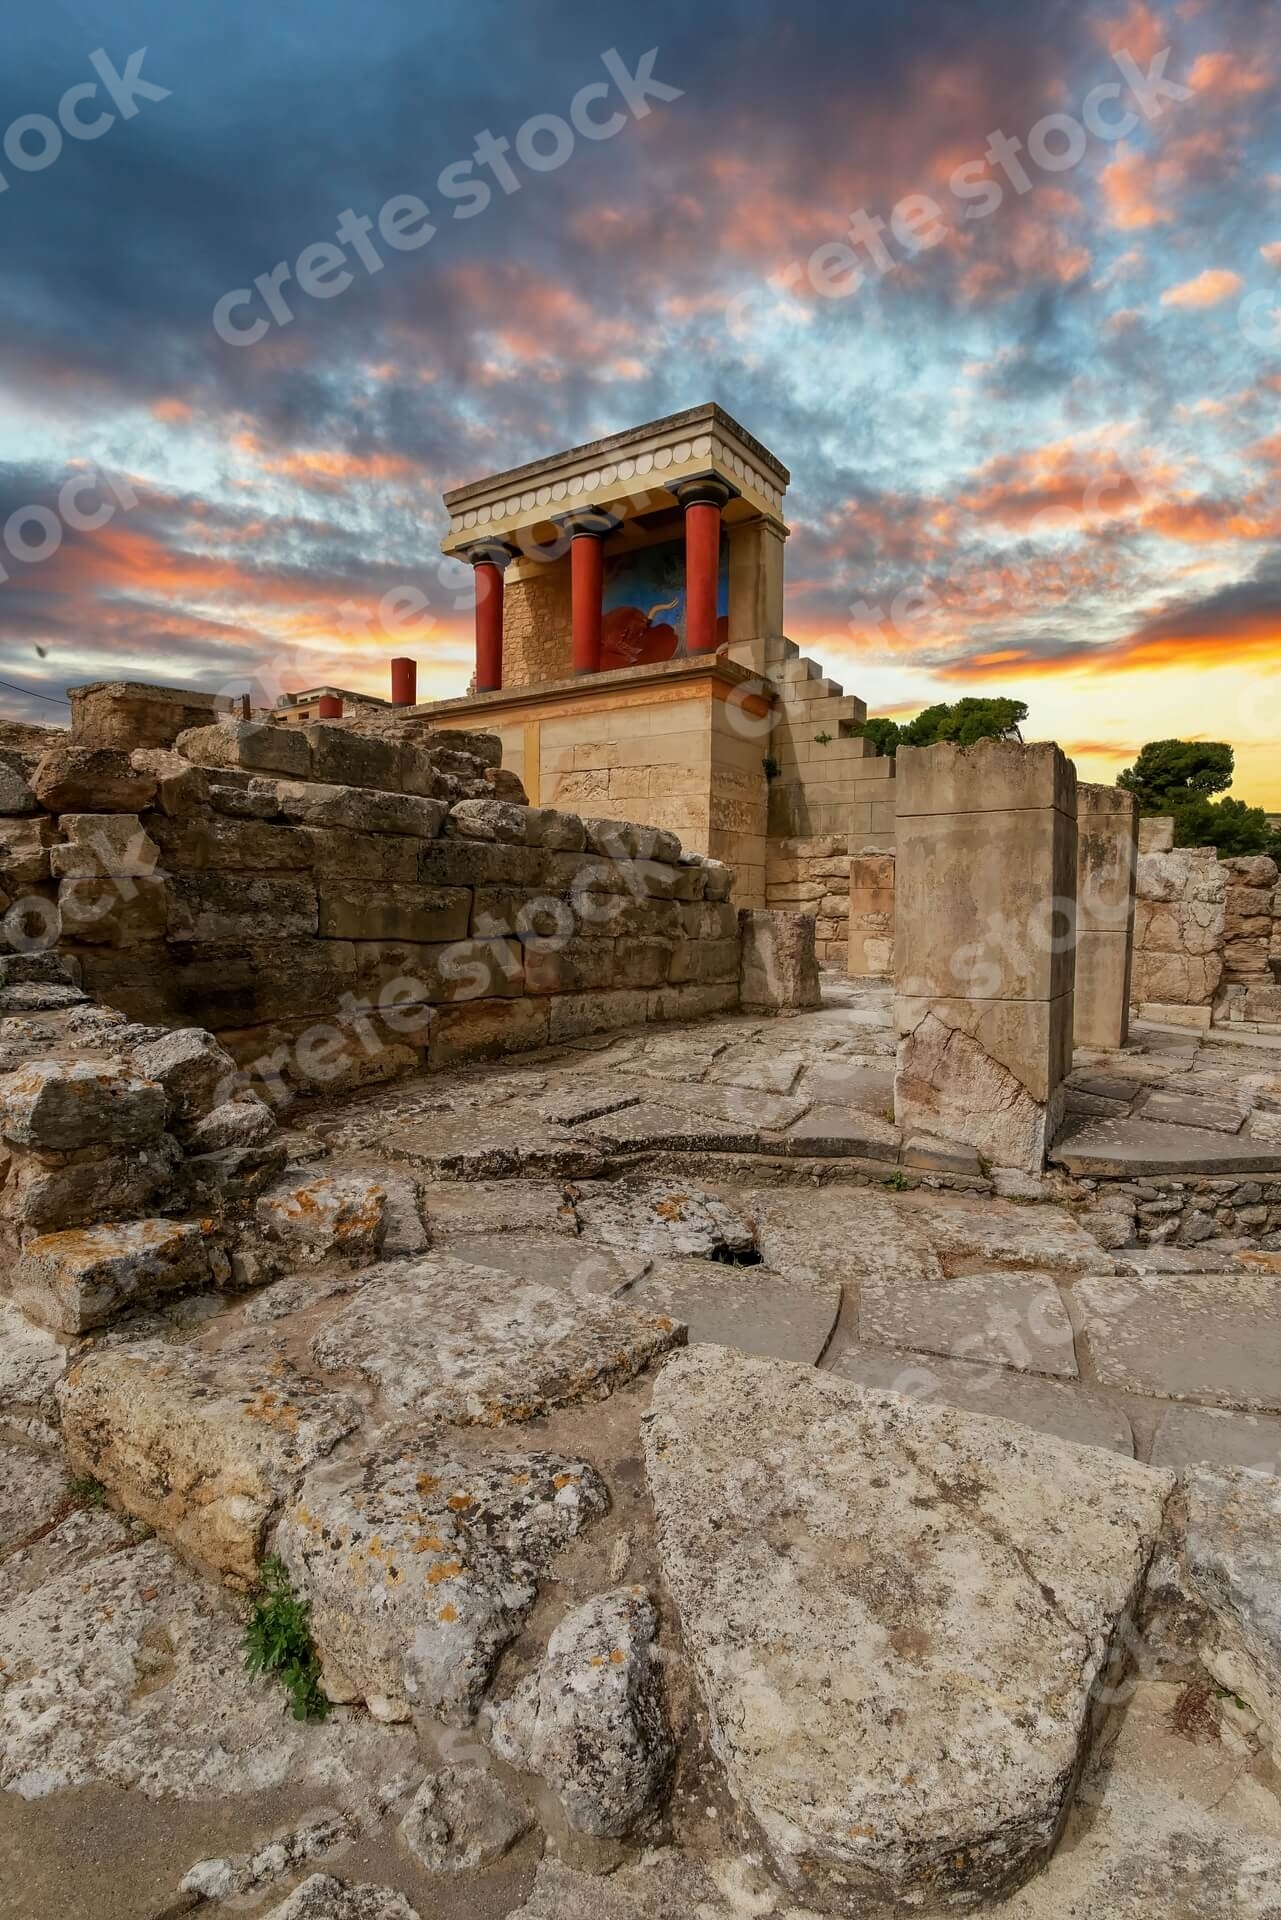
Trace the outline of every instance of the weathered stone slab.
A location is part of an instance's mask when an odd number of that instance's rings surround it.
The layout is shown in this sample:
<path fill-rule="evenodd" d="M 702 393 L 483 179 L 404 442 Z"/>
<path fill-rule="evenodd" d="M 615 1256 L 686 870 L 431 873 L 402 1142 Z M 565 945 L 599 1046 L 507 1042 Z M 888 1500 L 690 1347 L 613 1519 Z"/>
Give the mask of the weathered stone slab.
<path fill-rule="evenodd" d="M 931 1242 L 949 1275 L 979 1268 L 1004 1271 L 1029 1269 L 1071 1273 L 1107 1274 L 1114 1270 L 1115 1260 L 1065 1209 L 1048 1205 L 1029 1206 L 1003 1200 L 940 1196 L 921 1192 L 906 1198 L 901 1204 Z"/>
<path fill-rule="evenodd" d="M 0 1559 L 9 1554 L 52 1520 L 67 1500 L 66 1472 L 63 1463 L 57 1455 L 0 1431 Z"/>
<path fill-rule="evenodd" d="M 107 1324 L 124 1311 L 207 1283 L 210 1277 L 210 1259 L 200 1223 L 152 1219 L 71 1230 L 34 1238 L 24 1248 L 13 1273 L 12 1290 L 15 1301 L 32 1322 L 64 1335 L 75 1336 Z"/>
<path fill-rule="evenodd" d="M 1094 1449 L 1070 1447 L 1016 1427 L 855 1389 L 821 1374 L 696 1348 L 672 1361 L 659 1377 L 646 1432 L 647 1469 L 658 1516 L 660 1553 L 730 1791 L 759 1824 L 776 1871 L 809 1904 L 850 1915 L 976 1904 L 1015 1889 L 1047 1861 L 1067 1811 L 1092 1725 L 1094 1687 L 1141 1586 L 1173 1479 Z"/>
<path fill-rule="evenodd" d="M 510 1180 L 442 1183 L 425 1188 L 425 1208 L 429 1233 L 433 1239 L 505 1232 L 535 1232 L 577 1236 L 577 1223 L 573 1205 L 560 1182 L 514 1179 Z"/>
<path fill-rule="evenodd" d="M 5 1209 L 10 1219 L 27 1234 L 35 1235 L 135 1216 L 163 1203 L 171 1193 L 175 1164 L 181 1150 L 167 1134 L 154 1145 L 121 1154 L 101 1146 L 88 1148 L 70 1157 L 58 1156 L 56 1165 L 35 1155 L 16 1156 L 4 1194 Z"/>
<path fill-rule="evenodd" d="M 594 1243 L 561 1235 L 501 1233 L 467 1237 L 451 1236 L 441 1247 L 451 1258 L 516 1276 L 522 1283 L 545 1284 L 570 1291 L 576 1297 L 619 1296 L 653 1264 L 640 1255 L 613 1252 Z M 628 1304 L 656 1313 L 669 1311 L 661 1299 L 648 1296 L 642 1301 L 629 1298 Z"/>
<path fill-rule="evenodd" d="M 305 1881 L 283 1903 L 271 1909 L 264 1920 L 419 1920 L 419 1916 L 404 1897 L 390 1888 L 365 1883 L 345 1884 L 328 1875 L 316 1874 Z"/>
<path fill-rule="evenodd" d="M 854 1108 L 834 1106 L 815 1106 L 788 1130 L 783 1149 L 790 1155 L 805 1157 L 852 1157 L 897 1162 L 903 1137 L 897 1127 L 874 1114 Z"/>
<path fill-rule="evenodd" d="M 216 871 L 173 875 L 168 884 L 168 935 L 171 940 L 201 944 L 219 942 L 311 941 L 317 935 L 317 896 L 312 877 L 294 873 L 268 874 Z"/>
<path fill-rule="evenodd" d="M 277 1530 L 277 1546 L 297 1589 L 308 1601 L 327 1694 L 336 1701 L 363 1699 L 378 1719 L 406 1719 L 415 1708 L 463 1724 L 473 1716 L 504 1647 L 516 1636 L 536 1597 L 538 1582 L 557 1552 L 608 1506 L 606 1490 L 590 1467 L 543 1452 L 461 1462 L 418 1446 L 368 1464 L 333 1463 L 310 1474 Z"/>
<path fill-rule="evenodd" d="M 689 1343 L 725 1346 L 746 1354 L 817 1365 L 831 1338 L 841 1307 L 841 1286 L 829 1277 L 785 1277 L 759 1265 L 739 1267 L 712 1260 L 658 1259 L 628 1288 L 628 1303 L 666 1314 L 687 1327 Z"/>
<path fill-rule="evenodd" d="M 1272 1475 L 1281 1474 L 1281 1419 L 1183 1405 L 1172 1407 L 1163 1415 L 1154 1438 L 1151 1457 L 1153 1465 L 1178 1472 L 1190 1466 L 1203 1463 L 1216 1467 L 1240 1467 Z"/>
<path fill-rule="evenodd" d="M 0 1787 L 30 1799 L 97 1782 L 137 1790 L 150 1798 L 189 1801 L 260 1795 L 292 1782 L 322 1794 L 327 1804 L 350 1792 L 361 1776 L 383 1778 L 409 1763 L 408 1741 L 381 1728 L 301 1725 L 282 1712 L 279 1687 L 244 1672 L 243 1623 L 214 1586 L 183 1568 L 161 1542 L 151 1541 L 125 1552 L 109 1552 L 58 1575 L 36 1591 L 0 1602 Z"/>
<path fill-rule="evenodd" d="M 661 1258 L 684 1257 L 720 1258 L 753 1252 L 755 1243 L 751 1226 L 733 1205 L 695 1186 L 661 1181 L 582 1186 L 575 1204 L 584 1234 L 614 1248 Z"/>
<path fill-rule="evenodd" d="M 1281 1412 L 1281 1298 L 1269 1277 L 1249 1274 L 1177 1275 L 1098 1279 L 1080 1282 L 1073 1290 L 1080 1307 L 1097 1378 L 1104 1385 L 1175 1400 L 1198 1400 L 1247 1411 Z"/>
<path fill-rule="evenodd" d="M 409 793 L 401 794 L 366 788 L 310 782 L 279 782 L 270 785 L 275 805 L 282 817 L 310 826 L 342 829 L 358 833 L 380 833 L 434 839 L 440 832 L 448 810 L 446 802 Z M 250 788 L 263 788 L 268 783 L 254 781 Z"/>
<path fill-rule="evenodd" d="M 510 1697 L 487 1712 L 487 1738 L 500 1757 L 519 1770 L 539 1774 L 557 1795 L 572 1829 L 612 1839 L 625 1837 L 658 1805 L 675 1753 L 654 1651 L 658 1622 L 656 1610 L 642 1587 L 601 1594 L 566 1616 L 553 1632 L 543 1662 Z"/>
<path fill-rule="evenodd" d="M 101 875 L 128 877 L 152 874 L 160 861 L 160 849 L 144 829 L 138 814 L 64 814 L 58 823 L 67 843 L 51 847 L 49 856 L 52 874 L 58 878 L 79 878 Z"/>
<path fill-rule="evenodd" d="M 402 1839 L 419 1864 L 430 1873 L 476 1872 L 498 1862 L 532 1825 L 530 1813 L 514 1794 L 490 1772 L 474 1766 L 451 1766 L 427 1778 L 399 1826 Z"/>
<path fill-rule="evenodd" d="M 1261 1717 L 1268 1739 L 1281 1752 L 1281 1480 L 1243 1469 L 1197 1466 L 1189 1469 L 1182 1480 L 1187 1512 L 1183 1559 L 1191 1594 L 1209 1611 L 1213 1624 L 1202 1657 L 1222 1686 L 1244 1698 Z"/>
<path fill-rule="evenodd" d="M 581 1129 L 607 1153 L 642 1152 L 695 1152 L 699 1151 L 752 1152 L 761 1150 L 760 1130 L 750 1122 L 734 1123 L 697 1110 L 691 1111 L 662 1101 L 643 1099 L 638 1104 L 589 1122 Z"/>
<path fill-rule="evenodd" d="M 859 1340 L 866 1344 L 906 1349 L 1065 1378 L 1078 1377 L 1071 1322 L 1052 1276 L 1044 1273 L 971 1274 L 930 1285 L 908 1286 L 878 1277 L 865 1281 L 861 1289 L 858 1316 Z"/>
<path fill-rule="evenodd" d="M 1246 1174 L 1281 1171 L 1281 1146 L 1242 1135 L 1160 1124 L 1137 1115 L 1129 1118 L 1101 1118 L 1061 1138 L 1052 1151 L 1051 1161 L 1079 1178 L 1101 1177 L 1135 1178 L 1179 1173 Z"/>
<path fill-rule="evenodd" d="M 785 1189 L 752 1189 L 737 1196 L 756 1227 L 761 1252 L 767 1266 L 787 1276 L 833 1281 L 854 1289 L 869 1279 L 881 1278 L 901 1286 L 941 1282 L 944 1271 L 919 1219 L 898 1197 L 870 1188 L 824 1190 L 820 1203 L 814 1193 Z"/>
<path fill-rule="evenodd" d="M 471 1109 L 403 1128 L 388 1136 L 387 1147 L 392 1154 L 427 1169 L 436 1180 L 489 1181 L 507 1176 L 587 1178 L 600 1171 L 603 1161 L 599 1148 L 581 1133 L 543 1122 L 534 1107 L 521 1102 L 496 1107 L 493 1112 Z"/>
<path fill-rule="evenodd" d="M 1099 1447 L 1132 1458 L 1134 1454 L 1133 1430 L 1123 1409 L 1100 1394 L 1032 1375 L 1020 1374 L 1005 1367 L 924 1355 L 917 1352 L 853 1346 L 845 1348 L 832 1362 L 832 1374 L 861 1386 L 896 1392 L 911 1399 L 1019 1423 L 1051 1437 L 1079 1445 Z"/>
<path fill-rule="evenodd" d="M 1228 1134 L 1237 1134 L 1247 1116 L 1246 1107 L 1227 1101 L 1217 1101 L 1178 1092 L 1157 1090 L 1149 1093 L 1140 1110 L 1140 1117 L 1147 1122 L 1211 1130 Z"/>
<path fill-rule="evenodd" d="M 214 1356 L 156 1341 L 93 1353 L 72 1369 L 59 1389 L 64 1439 L 73 1471 L 99 1479 L 120 1507 L 153 1527 L 195 1563 L 244 1586 L 255 1583 L 265 1530 L 300 1475 L 360 1422 L 360 1408 L 353 1399 L 304 1378 L 282 1360 L 263 1361 L 230 1351 Z"/>
<path fill-rule="evenodd" d="M 176 751 L 195 766 L 219 769 L 238 769 L 251 773 L 276 774 L 307 781 L 312 771 L 310 748 L 304 730 L 269 723 L 223 720 L 216 724 L 190 729 L 179 734 L 175 742 Z"/>
<path fill-rule="evenodd" d="M 621 1304 L 471 1265 L 443 1255 L 387 1268 L 369 1278 L 358 1296 L 317 1337 L 311 1350 L 321 1368 L 359 1374 L 373 1383 L 390 1410 L 420 1418 L 495 1426 L 539 1417 L 555 1406 L 604 1397 L 686 1336 L 668 1316 L 646 1313 Z"/>
<path fill-rule="evenodd" d="M 194 1027 L 175 1030 L 134 1050 L 133 1061 L 135 1068 L 164 1089 L 167 1119 L 181 1127 L 196 1123 L 231 1096 L 238 1082 L 238 1070 L 232 1057 L 210 1032 Z"/>
<path fill-rule="evenodd" d="M 51 1152 L 72 1152 L 89 1146 L 133 1147 L 156 1140 L 164 1127 L 165 1096 L 161 1086 L 112 1059 L 86 1059 L 63 1061 L 38 1061 L 0 1077 L 0 1133 L 13 1144 Z"/>
<path fill-rule="evenodd" d="M 0 1423 L 42 1437 L 50 1432 L 48 1423 L 54 1409 L 54 1390 L 66 1366 L 66 1350 L 45 1330 L 34 1327 L 11 1301 L 0 1299 Z"/>

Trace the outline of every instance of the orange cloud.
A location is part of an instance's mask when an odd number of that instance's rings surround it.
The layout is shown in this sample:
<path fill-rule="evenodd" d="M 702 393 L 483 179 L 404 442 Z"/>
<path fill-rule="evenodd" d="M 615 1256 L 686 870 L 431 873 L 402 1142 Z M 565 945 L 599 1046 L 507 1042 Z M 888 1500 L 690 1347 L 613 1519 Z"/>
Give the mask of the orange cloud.
<path fill-rule="evenodd" d="M 1173 213 L 1160 205 L 1158 199 L 1158 170 L 1156 164 L 1143 154 L 1118 148 L 1117 158 L 1101 171 L 1100 184 L 1111 225 L 1122 230 L 1142 230 L 1172 221 Z"/>
<path fill-rule="evenodd" d="M 1199 309 L 1215 306 L 1239 292 L 1245 284 L 1242 277 L 1234 271 L 1219 269 L 1206 269 L 1193 279 L 1166 290 L 1161 296 L 1161 305 L 1190 309 Z"/>
<path fill-rule="evenodd" d="M 1273 242 L 1265 243 L 1260 246 L 1260 253 L 1264 260 L 1270 265 L 1281 267 L 1281 240 Z"/>
<path fill-rule="evenodd" d="M 1248 64 L 1233 53 L 1216 51 L 1202 54 L 1194 61 L 1187 82 L 1196 92 L 1231 98 L 1266 91 L 1270 84 L 1270 76 L 1260 70 L 1257 60 Z"/>

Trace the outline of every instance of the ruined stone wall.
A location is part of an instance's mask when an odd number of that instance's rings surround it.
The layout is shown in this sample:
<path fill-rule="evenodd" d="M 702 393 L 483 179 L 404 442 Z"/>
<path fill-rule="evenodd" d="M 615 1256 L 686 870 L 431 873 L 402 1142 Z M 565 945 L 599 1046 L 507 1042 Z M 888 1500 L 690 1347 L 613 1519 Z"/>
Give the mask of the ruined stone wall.
<path fill-rule="evenodd" d="M 557 560 L 518 559 L 507 569 L 504 577 L 503 686 L 517 688 L 561 680 L 572 672 L 570 560 L 567 553 Z"/>
<path fill-rule="evenodd" d="M 1281 1032 L 1281 889 L 1276 862 L 1264 855 L 1235 857 L 1221 862 L 1226 878 L 1223 981 L 1214 1005 L 1214 1022 L 1249 1031 Z"/>
<path fill-rule="evenodd" d="M 866 851 L 851 858 L 850 875 L 848 972 L 854 978 L 892 978 L 894 970 L 896 858 L 893 850 L 881 852 Z"/>
<path fill-rule="evenodd" d="M 1208 1029 L 1214 998 L 1222 977 L 1228 877 L 1212 848 L 1172 849 L 1138 852 L 1131 998 L 1141 1018 Z"/>
<path fill-rule="evenodd" d="M 740 937 L 727 866 L 684 851 L 675 834 L 494 799 L 496 767 L 456 744 L 435 749 L 328 725 L 297 729 L 226 722 L 180 735 L 177 750 L 54 749 L 33 770 L 23 812 L 0 819 L 0 886 L 24 902 L 9 928 L 12 944 L 39 945 L 52 929 L 91 994 L 136 1022 L 207 1027 L 267 1084 L 326 1089 L 645 1021 L 691 1016 L 737 1005 Z"/>
<path fill-rule="evenodd" d="M 851 861 L 848 835 L 832 834 L 801 838 L 771 839 L 767 847 L 765 903 L 771 908 L 816 915 L 816 951 L 821 965 L 841 971 L 846 969 L 850 936 L 850 911 Z"/>

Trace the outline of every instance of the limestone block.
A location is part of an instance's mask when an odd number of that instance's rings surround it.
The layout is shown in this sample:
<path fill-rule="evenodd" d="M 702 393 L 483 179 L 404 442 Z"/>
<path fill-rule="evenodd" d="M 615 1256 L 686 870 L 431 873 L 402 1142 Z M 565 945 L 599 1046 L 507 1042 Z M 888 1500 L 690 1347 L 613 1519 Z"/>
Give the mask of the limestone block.
<path fill-rule="evenodd" d="M 448 801 L 443 798 L 451 788 L 450 776 L 440 768 L 435 755 L 410 741 L 401 742 L 399 768 L 400 787 L 406 797 L 440 800 L 447 807 Z M 523 787 L 519 795 L 523 799 Z"/>
<path fill-rule="evenodd" d="M 600 1837 L 623 1838 L 658 1805 L 675 1755 L 660 1678 L 653 1655 L 658 1623 L 655 1608 L 643 1588 L 629 1588 L 599 1595 L 565 1617 L 552 1634 L 544 1660 L 511 1697 L 487 1713 L 487 1733 L 491 1746 L 510 1766 L 540 1775 L 556 1794 L 572 1829 Z"/>
<path fill-rule="evenodd" d="M 1171 816 L 1142 816 L 1138 826 L 1138 849 L 1141 854 L 1171 852 L 1174 846 L 1175 821 Z"/>
<path fill-rule="evenodd" d="M 132 1147 L 157 1140 L 164 1128 L 165 1100 L 163 1089 L 143 1074 L 131 1070 L 116 1060 L 89 1059 L 38 1061 L 0 1077 L 0 1135 L 12 1144 L 61 1154 L 90 1146 Z"/>
<path fill-rule="evenodd" d="M 586 817 L 582 819 L 588 851 L 619 860 L 639 860 L 669 864 L 678 863 L 681 855 L 681 844 L 676 834 L 626 821 L 595 817 Z"/>
<path fill-rule="evenodd" d="M 418 879 L 427 886 L 546 888 L 552 892 L 567 891 L 587 866 L 605 867 L 607 863 L 585 863 L 580 856 L 550 853 L 544 850 L 468 839 L 443 837 L 418 844 Z"/>
<path fill-rule="evenodd" d="M 642 1024 L 647 1018 L 650 996 L 642 989 L 618 989 L 592 992 L 562 993 L 549 999 L 549 1044 L 560 1044 L 595 1033 Z"/>
<path fill-rule="evenodd" d="M 561 1549 L 608 1506 L 605 1488 L 589 1465 L 543 1452 L 457 1460 L 422 1443 L 362 1466 L 339 1462 L 310 1473 L 282 1520 L 276 1542 L 297 1589 L 308 1601 L 327 1694 L 337 1701 L 363 1699 L 378 1719 L 401 1720 L 417 1709 L 463 1725 L 473 1717 L 504 1647 L 516 1637 L 536 1598 L 539 1581 Z"/>
<path fill-rule="evenodd" d="M 207 871 L 290 872 L 308 868 L 312 862 L 312 842 L 307 834 L 295 828 L 270 824 L 261 820 L 229 818 L 214 814 L 175 820 L 158 818 L 152 829 L 166 868 L 176 872 Z"/>
<path fill-rule="evenodd" d="M 116 1505 L 150 1525 L 186 1557 L 242 1587 L 255 1584 L 267 1525 L 303 1474 L 360 1423 L 360 1406 L 349 1396 L 322 1388 L 277 1357 L 265 1364 L 235 1353 L 214 1356 L 155 1340 L 95 1352 L 71 1369 L 59 1388 L 64 1442 L 73 1471 L 100 1480 Z"/>
<path fill-rule="evenodd" d="M 331 879 L 404 886 L 414 885 L 419 878 L 419 852 L 425 843 L 413 837 L 357 832 L 335 827 L 306 827 L 301 830 L 310 847 L 312 860 L 319 885 Z"/>
<path fill-rule="evenodd" d="M 50 849 L 57 841 L 57 831 L 53 822 L 43 817 L 33 819 L 0 817 L 0 882 L 12 894 L 50 878 L 51 871 Z"/>
<path fill-rule="evenodd" d="M 52 1433 L 53 1392 L 66 1366 L 66 1351 L 46 1330 L 34 1328 L 15 1304 L 8 1300 L 0 1300 L 0 1428 L 18 1429 L 37 1437 Z"/>
<path fill-rule="evenodd" d="M 1276 887 L 1278 879 L 1278 864 L 1267 855 L 1251 855 L 1227 858 L 1219 862 L 1229 874 L 1229 888 L 1262 889 L 1272 890 Z"/>
<path fill-rule="evenodd" d="M 130 754 L 130 763 L 136 772 L 148 775 L 157 782 L 153 806 L 171 818 L 185 817 L 200 811 L 210 804 L 212 789 L 208 770 L 191 764 L 173 748 L 141 749 Z"/>
<path fill-rule="evenodd" d="M 1200 1464 L 1188 1469 L 1182 1481 L 1187 1510 L 1182 1562 L 1188 1590 L 1207 1616 L 1201 1639 L 1201 1658 L 1219 1684 L 1245 1699 L 1262 1720 L 1264 1734 L 1276 1753 L 1281 1748 L 1281 1480 L 1243 1467 Z"/>
<path fill-rule="evenodd" d="M 446 802 L 409 791 L 402 794 L 352 786 L 281 781 L 273 783 L 275 802 L 282 817 L 308 826 L 338 828 L 361 834 L 380 833 L 434 839 L 441 831 L 448 810 Z"/>
<path fill-rule="evenodd" d="M 32 791 L 29 780 L 31 762 L 29 757 L 8 749 L 0 749 L 0 816 L 21 815 L 39 811 L 40 803 Z"/>
<path fill-rule="evenodd" d="M 59 1334 L 76 1336 L 108 1323 L 124 1310 L 206 1283 L 210 1275 L 209 1254 L 199 1224 L 154 1219 L 64 1232 L 39 1237 L 27 1243 L 13 1275 L 13 1297 L 30 1320 Z"/>
<path fill-rule="evenodd" d="M 504 1857 L 532 1824 L 527 1808 L 492 1773 L 477 1767 L 451 1766 L 427 1778 L 400 1825 L 401 1839 L 420 1864 L 430 1873 L 476 1871 L 492 1865 Z"/>
<path fill-rule="evenodd" d="M 1072 1446 L 1008 1423 L 854 1387 L 819 1372 L 700 1346 L 669 1362 L 659 1377 L 646 1427 L 646 1470 L 658 1517 L 659 1553 L 731 1795 L 760 1827 L 773 1869 L 806 1907 L 849 1915 L 969 1909 L 1008 1894 L 1044 1866 L 1057 1840 L 1096 1721 L 1098 1689 L 1135 1607 L 1174 1479 L 1097 1448 Z"/>
<path fill-rule="evenodd" d="M 160 861 L 160 849 L 144 829 L 138 814 L 65 814 L 58 823 L 67 843 L 53 846 L 49 852 L 53 876 L 74 878 L 97 875 L 128 876 L 151 875 Z"/>
<path fill-rule="evenodd" d="M 948 743 L 926 748 L 902 748 L 896 759 L 897 811 L 901 829 L 902 818 L 916 815 L 986 813 L 1054 808 L 1075 821 L 1077 814 L 1077 783 L 1073 765 L 1052 742 L 1027 745 L 1014 741 L 986 740 L 968 748 Z"/>
<path fill-rule="evenodd" d="M 582 993 L 607 989 L 620 983 L 616 982 L 618 941 L 608 938 L 577 936 L 560 948 L 530 946 L 523 949 L 525 991 L 532 994 Z M 634 964 L 636 959 L 635 943 L 631 943 L 629 950 Z M 630 983 L 635 985 L 659 983 L 638 980 Z"/>
<path fill-rule="evenodd" d="M 307 1176 L 290 1175 L 256 1200 L 255 1217 L 266 1236 L 287 1248 L 292 1258 L 305 1264 L 335 1257 L 355 1266 L 373 1261 L 382 1247 L 389 1225 L 388 1188 L 385 1182 L 357 1172 L 323 1173 Z"/>
<path fill-rule="evenodd" d="M 300 729 L 309 757 L 309 771 L 302 776 L 322 783 L 371 788 L 395 793 L 402 790 L 401 744 L 396 740 L 376 738 L 338 725 L 319 723 Z"/>
<path fill-rule="evenodd" d="M 510 1052 L 537 1049 L 548 1044 L 551 996 L 510 999 L 476 999 L 440 1008 L 432 1030 L 429 1059 L 433 1070 Z"/>
<path fill-rule="evenodd" d="M 228 703 L 217 696 L 187 689 L 175 689 L 143 683 L 91 683 L 67 689 L 72 711 L 71 740 L 77 746 L 123 750 L 171 748 L 183 731 L 208 725 Z"/>
<path fill-rule="evenodd" d="M 198 1156 L 227 1150 L 262 1146 L 272 1140 L 278 1131 L 272 1110 L 259 1099 L 243 1096 L 215 1106 L 190 1126 L 187 1138 L 188 1151 Z"/>
<path fill-rule="evenodd" d="M 58 889 L 58 912 L 64 936 L 71 943 L 112 948 L 131 948 L 163 938 L 169 919 L 169 895 L 165 880 L 159 877 L 115 877 L 64 879 Z"/>
<path fill-rule="evenodd" d="M 186 730 L 175 741 L 176 750 L 191 763 L 208 768 L 239 770 L 249 773 L 276 774 L 303 780 L 312 778 L 312 757 L 306 730 L 292 728 L 285 725 L 250 721 L 223 721 L 217 724 Z"/>
<path fill-rule="evenodd" d="M 321 877 L 318 931 L 324 939 L 433 943 L 464 939 L 468 933 L 472 898 L 466 888 L 424 886 L 416 884 L 383 884 L 325 876 Z"/>
<path fill-rule="evenodd" d="M 60 746 L 49 749 L 38 762 L 30 783 L 42 806 L 52 813 L 77 812 L 137 813 L 151 804 L 158 786 L 154 776 L 133 766 L 127 755 L 112 750 L 73 746 Z"/>
<path fill-rule="evenodd" d="M 292 873 L 273 874 L 213 871 L 173 875 L 169 883 L 168 935 L 171 940 L 189 942 L 310 940 L 317 935 L 317 896 L 312 878 Z"/>
<path fill-rule="evenodd" d="M 168 1135 L 158 1141 L 124 1153 L 97 1146 L 72 1154 L 52 1155 L 34 1150 L 15 1149 L 10 1161 L 7 1180 L 0 1192 L 0 1215 L 14 1224 L 22 1238 L 137 1215 L 163 1202 L 169 1193 L 180 1151 Z"/>
<path fill-rule="evenodd" d="M 174 1030 L 134 1050 L 133 1063 L 137 1070 L 164 1089 L 167 1122 L 178 1131 L 197 1122 L 228 1098 L 239 1078 L 236 1063 L 211 1033 L 197 1027 Z"/>
<path fill-rule="evenodd" d="M 739 915 L 741 950 L 740 997 L 743 1007 L 769 1009 L 817 1007 L 820 1003 L 820 987 L 815 947 L 815 921 L 807 915 L 744 908 Z"/>
<path fill-rule="evenodd" d="M 994 1165 L 1039 1172 L 1062 1119 L 1063 1099 L 1059 1084 L 1070 1070 L 1073 1022 L 1071 994 L 1062 1002 L 1034 1003 L 929 999 L 895 1001 L 900 1037 L 895 1087 L 895 1119 L 904 1132 L 924 1131 L 970 1142 Z"/>

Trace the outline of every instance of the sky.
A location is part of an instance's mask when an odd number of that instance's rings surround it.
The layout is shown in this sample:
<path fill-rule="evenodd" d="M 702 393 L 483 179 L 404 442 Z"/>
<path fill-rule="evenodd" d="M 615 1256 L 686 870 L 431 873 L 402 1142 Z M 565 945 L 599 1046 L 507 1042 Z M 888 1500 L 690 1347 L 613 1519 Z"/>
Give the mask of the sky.
<path fill-rule="evenodd" d="M 439 556 L 445 488 L 706 400 L 717 400 L 788 465 L 787 633 L 874 712 L 901 716 L 969 692 L 1025 699 L 1028 738 L 1058 738 L 1086 778 L 1110 781 L 1152 737 L 1229 739 L 1237 750 L 1236 795 L 1281 810 L 1281 45 L 1274 0 L 897 0 L 645 0 L 472 0 L 101 5 L 52 0 L 10 14 L 0 89 L 0 714 L 61 723 L 67 684 L 133 677 L 274 698 L 324 681 L 385 694 L 391 656 L 417 656 L 421 698 L 463 693 L 472 667 L 470 571 Z"/>

